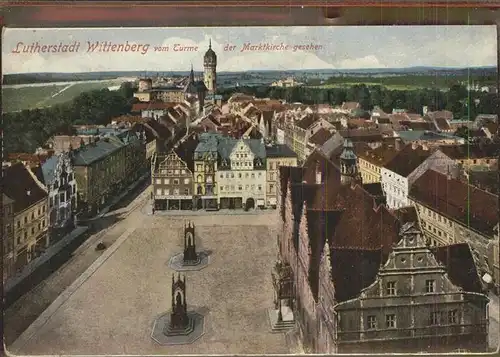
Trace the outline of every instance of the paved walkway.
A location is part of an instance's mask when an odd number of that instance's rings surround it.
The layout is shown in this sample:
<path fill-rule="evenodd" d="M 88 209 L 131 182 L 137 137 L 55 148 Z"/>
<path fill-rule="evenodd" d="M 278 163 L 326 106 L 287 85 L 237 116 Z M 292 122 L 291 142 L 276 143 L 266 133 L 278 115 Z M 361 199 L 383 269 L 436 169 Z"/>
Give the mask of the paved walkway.
<path fill-rule="evenodd" d="M 25 279 L 31 275 L 34 271 L 49 260 L 63 249 L 70 243 L 75 239 L 85 233 L 88 229 L 88 227 L 84 226 L 77 227 L 71 232 L 56 243 L 48 247 L 43 254 L 33 260 L 27 265 L 25 266 L 23 270 L 6 281 L 4 288 L 4 293 L 9 293 L 13 289 Z"/>
<path fill-rule="evenodd" d="M 4 311 L 4 334 L 5 344 L 8 346 L 30 326 L 42 312 L 46 310 L 55 299 L 82 274 L 89 268 L 96 259 L 107 251 L 97 251 L 93 248 L 99 242 L 103 242 L 107 247 L 111 247 L 116 240 L 130 228 L 134 230 L 144 217 L 140 211 L 141 206 L 145 203 L 150 194 L 150 190 L 146 189 L 124 209 L 120 209 L 120 213 L 117 218 L 115 210 L 104 215 L 100 220 L 94 221 L 93 224 L 102 225 L 103 230 L 91 236 L 77 249 L 73 252 L 73 256 L 53 273 L 39 284 L 22 296 Z"/>
<path fill-rule="evenodd" d="M 228 209 L 223 209 L 215 211 L 205 210 L 155 210 L 154 216 L 201 216 L 206 215 L 215 216 L 220 215 L 224 216 L 231 215 L 239 215 L 237 216 L 246 215 L 253 215 L 268 214 L 276 210 L 272 209 L 257 209 L 259 208 L 246 211 L 243 209 L 236 209 L 232 210 Z M 152 215 L 152 201 L 149 199 L 147 204 L 141 209 L 142 213 L 149 216 Z"/>

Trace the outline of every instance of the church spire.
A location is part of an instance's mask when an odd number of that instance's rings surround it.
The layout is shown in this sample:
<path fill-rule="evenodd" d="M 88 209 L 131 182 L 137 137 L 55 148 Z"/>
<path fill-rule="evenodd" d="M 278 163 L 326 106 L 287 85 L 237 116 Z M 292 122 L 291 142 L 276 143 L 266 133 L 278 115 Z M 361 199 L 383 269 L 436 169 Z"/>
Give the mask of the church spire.
<path fill-rule="evenodd" d="M 211 49 L 211 37 L 209 40 L 209 49 Z"/>
<path fill-rule="evenodd" d="M 189 79 L 192 84 L 194 81 L 194 74 L 193 65 L 191 62 L 191 68 L 190 75 Z"/>

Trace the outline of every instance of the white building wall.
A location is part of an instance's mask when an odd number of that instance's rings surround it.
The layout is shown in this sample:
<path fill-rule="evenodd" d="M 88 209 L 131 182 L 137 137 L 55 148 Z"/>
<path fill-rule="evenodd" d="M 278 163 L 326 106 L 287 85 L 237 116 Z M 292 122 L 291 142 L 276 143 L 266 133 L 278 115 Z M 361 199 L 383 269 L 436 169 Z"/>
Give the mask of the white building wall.
<path fill-rule="evenodd" d="M 386 196 L 387 205 L 389 209 L 397 209 L 403 207 L 409 206 L 408 195 L 409 187 L 407 178 L 397 174 L 394 172 L 385 168 L 381 168 L 381 182 L 383 190 Z"/>

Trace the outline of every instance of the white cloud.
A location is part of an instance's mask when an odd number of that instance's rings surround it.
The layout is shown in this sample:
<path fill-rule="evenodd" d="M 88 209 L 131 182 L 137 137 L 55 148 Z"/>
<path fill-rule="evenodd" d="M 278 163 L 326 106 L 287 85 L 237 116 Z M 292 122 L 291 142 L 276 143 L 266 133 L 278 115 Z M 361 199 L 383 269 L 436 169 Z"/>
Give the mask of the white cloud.
<path fill-rule="evenodd" d="M 385 68 L 387 67 L 378 60 L 378 58 L 373 55 L 370 55 L 359 58 L 346 59 L 342 60 L 338 63 L 338 67 L 344 69 L 370 69 Z"/>
<path fill-rule="evenodd" d="M 296 27 L 195 28 L 99 29 L 46 29 L 42 30 L 20 29 L 3 31 L 3 73 L 55 72 L 120 71 L 132 70 L 141 71 L 188 71 L 192 63 L 196 72 L 203 69 L 203 56 L 211 39 L 213 49 L 218 55 L 218 71 L 239 71 L 265 69 L 285 70 L 296 69 L 323 69 L 336 68 L 341 69 L 428 66 L 441 66 L 460 67 L 496 65 L 497 51 L 495 26 L 460 26 L 440 27 L 419 26 L 415 27 L 347 27 L 338 28 Z M 79 53 L 21 54 L 16 55 L 9 53 L 20 41 L 26 44 L 39 41 L 44 44 L 77 41 L 81 42 L 81 49 Z M 86 41 L 106 41 L 151 44 L 147 54 L 133 53 L 86 53 Z M 282 43 L 289 44 L 320 44 L 324 48 L 317 52 L 296 51 L 282 52 L 238 52 L 243 43 Z M 172 47 L 175 43 L 200 48 L 195 52 L 175 52 Z M 169 46 L 169 52 L 155 51 L 154 46 Z M 236 45 L 236 51 L 223 51 L 226 44 Z"/>
<path fill-rule="evenodd" d="M 242 55 L 234 56 L 221 63 L 219 71 L 246 71 L 258 69 L 265 70 L 309 69 L 333 69 L 334 67 L 329 63 L 319 58 L 316 54 L 302 51 L 298 51 L 294 52 L 252 52 Z"/>

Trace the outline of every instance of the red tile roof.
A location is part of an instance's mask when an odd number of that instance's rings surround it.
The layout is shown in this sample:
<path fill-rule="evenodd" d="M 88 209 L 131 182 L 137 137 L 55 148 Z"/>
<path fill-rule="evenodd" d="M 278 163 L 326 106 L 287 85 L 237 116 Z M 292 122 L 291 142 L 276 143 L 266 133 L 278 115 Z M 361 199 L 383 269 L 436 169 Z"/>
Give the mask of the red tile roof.
<path fill-rule="evenodd" d="M 147 103 L 136 103 L 132 105 L 132 109 L 131 112 L 139 112 L 143 110 L 158 110 L 167 109 L 175 107 L 178 103 L 166 102 L 151 102 Z"/>
<path fill-rule="evenodd" d="M 322 145 L 329 139 L 333 136 L 333 133 L 332 133 L 328 130 L 324 128 L 320 128 L 318 131 L 309 138 L 309 142 L 315 145 Z"/>
<path fill-rule="evenodd" d="M 403 149 L 398 152 L 395 156 L 384 165 L 385 168 L 403 177 L 406 177 L 410 174 L 428 158 L 432 154 L 429 150 L 425 150 L 420 147 L 414 149 L 411 145 L 406 145 Z"/>
<path fill-rule="evenodd" d="M 455 145 L 443 145 L 439 146 L 440 151 L 452 159 L 456 160 L 465 159 L 473 159 L 492 158 L 496 159 L 500 154 L 500 144 L 493 143 L 489 144 L 477 144 Z"/>
<path fill-rule="evenodd" d="M 383 166 L 391 160 L 396 156 L 398 152 L 394 145 L 384 144 L 374 149 L 367 147 L 367 149 L 363 151 L 356 151 L 357 156 L 375 165 L 379 166 Z"/>
<path fill-rule="evenodd" d="M 432 170 L 428 170 L 419 178 L 418 178 L 410 189 L 409 198 L 422 204 L 448 218 L 459 222 L 463 225 L 468 227 L 487 236 L 493 236 L 493 228 L 499 221 L 497 214 L 498 199 L 496 195 L 482 190 L 455 179 L 450 179 L 445 175 Z"/>

